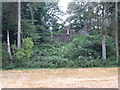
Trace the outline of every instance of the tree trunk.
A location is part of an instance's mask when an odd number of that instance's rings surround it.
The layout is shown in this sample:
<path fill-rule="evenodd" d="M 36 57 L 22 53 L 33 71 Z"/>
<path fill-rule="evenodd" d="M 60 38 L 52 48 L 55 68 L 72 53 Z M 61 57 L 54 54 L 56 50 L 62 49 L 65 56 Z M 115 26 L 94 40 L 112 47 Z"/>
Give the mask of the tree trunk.
<path fill-rule="evenodd" d="M 52 38 L 53 37 L 53 33 L 51 28 L 50 33 Z"/>
<path fill-rule="evenodd" d="M 20 0 L 19 0 L 18 5 L 18 39 L 17 43 L 18 45 L 18 49 L 22 48 L 21 47 L 21 5 Z"/>
<path fill-rule="evenodd" d="M 106 25 L 105 18 L 106 13 L 105 10 L 105 6 L 103 4 L 102 17 L 102 29 L 101 27 L 102 31 L 102 58 L 105 59 L 106 59 L 106 32 L 105 23 Z"/>
<path fill-rule="evenodd" d="M 9 33 L 9 31 L 7 29 L 7 50 L 10 56 L 11 62 L 12 64 L 12 60 L 13 58 L 11 52 L 10 45 L 10 41 L 9 36 L 10 38 Z"/>
<path fill-rule="evenodd" d="M 119 53 L 118 40 L 118 6 L 116 1 L 115 4 L 115 16 L 116 14 L 115 19 L 116 24 L 115 27 L 115 42 L 116 52 L 117 62 L 119 57 Z"/>
<path fill-rule="evenodd" d="M 67 34 L 70 34 L 70 30 L 68 28 L 67 30 Z"/>
<path fill-rule="evenodd" d="M 102 30 L 102 58 L 105 59 L 106 59 L 106 34 L 105 30 Z"/>
<path fill-rule="evenodd" d="M 33 26 L 34 24 L 34 15 L 33 10 L 30 3 L 29 4 L 28 6 L 30 10 L 31 19 Z"/>

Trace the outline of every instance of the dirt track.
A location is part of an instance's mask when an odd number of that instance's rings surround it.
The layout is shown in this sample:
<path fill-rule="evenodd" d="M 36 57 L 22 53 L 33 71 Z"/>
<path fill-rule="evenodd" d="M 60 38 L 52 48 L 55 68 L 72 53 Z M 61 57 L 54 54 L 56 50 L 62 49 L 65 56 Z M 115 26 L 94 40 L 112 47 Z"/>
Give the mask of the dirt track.
<path fill-rule="evenodd" d="M 2 72 L 2 76 L 0 76 L 0 80 L 2 80 L 2 85 L 0 85 L 0 88 L 118 88 L 118 68 L 83 68 L 79 69 L 48 69 L 30 70 L 14 70 L 0 71 L 1 74 Z"/>

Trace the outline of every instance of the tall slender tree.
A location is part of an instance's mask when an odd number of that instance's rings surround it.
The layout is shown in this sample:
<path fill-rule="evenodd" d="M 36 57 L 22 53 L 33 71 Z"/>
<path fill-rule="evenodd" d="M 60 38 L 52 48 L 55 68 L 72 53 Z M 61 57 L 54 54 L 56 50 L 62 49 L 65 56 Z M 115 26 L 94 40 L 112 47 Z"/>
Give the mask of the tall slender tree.
<path fill-rule="evenodd" d="M 12 64 L 12 60 L 13 58 L 11 52 L 10 43 L 10 39 L 9 30 L 7 30 L 7 50 L 10 56 L 11 62 Z"/>
<path fill-rule="evenodd" d="M 21 47 L 21 4 L 20 0 L 19 0 L 18 5 L 18 35 L 17 39 L 18 49 L 22 48 Z"/>
<path fill-rule="evenodd" d="M 115 43 L 116 49 L 116 53 L 117 61 L 119 57 L 119 53 L 118 40 L 118 6 L 116 1 L 115 3 L 115 23 L 116 21 L 115 30 Z"/>
<path fill-rule="evenodd" d="M 106 59 L 106 34 L 105 21 L 105 14 L 106 16 L 105 9 L 105 4 L 103 4 L 102 17 L 102 23 L 101 28 L 102 26 L 101 30 L 102 34 L 102 58 L 105 59 Z"/>
<path fill-rule="evenodd" d="M 34 25 L 34 14 L 33 9 L 31 3 L 28 3 L 28 5 L 30 13 L 32 25 Z"/>

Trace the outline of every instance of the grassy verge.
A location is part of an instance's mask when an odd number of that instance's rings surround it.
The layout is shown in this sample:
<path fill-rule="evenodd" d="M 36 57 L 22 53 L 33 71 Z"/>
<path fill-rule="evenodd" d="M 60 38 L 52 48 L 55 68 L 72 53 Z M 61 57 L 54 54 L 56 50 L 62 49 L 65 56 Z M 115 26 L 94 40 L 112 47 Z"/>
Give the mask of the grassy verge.
<path fill-rule="evenodd" d="M 74 69 L 87 68 L 112 68 L 116 67 L 117 68 L 118 67 L 119 69 L 119 66 L 100 66 L 96 67 L 80 67 L 74 68 L 76 67 L 66 68 L 15 68 L 11 70 L 31 70 L 44 69 Z M 0 69 L 1 70 L 6 70 L 4 69 Z M 10 70 L 10 69 L 9 68 L 9 70 Z"/>

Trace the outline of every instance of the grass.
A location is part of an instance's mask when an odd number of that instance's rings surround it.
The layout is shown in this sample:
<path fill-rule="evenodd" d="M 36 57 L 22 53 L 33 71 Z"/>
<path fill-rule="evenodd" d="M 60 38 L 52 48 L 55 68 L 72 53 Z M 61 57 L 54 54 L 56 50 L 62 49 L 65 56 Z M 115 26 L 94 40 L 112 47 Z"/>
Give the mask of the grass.
<path fill-rule="evenodd" d="M 78 68 L 76 69 L 85 68 L 107 68 L 120 67 L 118 66 L 99 66 L 97 67 L 78 67 L 74 68 L 76 67 L 66 68 L 68 67 L 64 68 L 20 68 L 8 69 L 9 70 L 31 70 L 44 69 L 74 69 Z M 7 70 L 5 69 L 0 69 L 1 70 Z"/>

